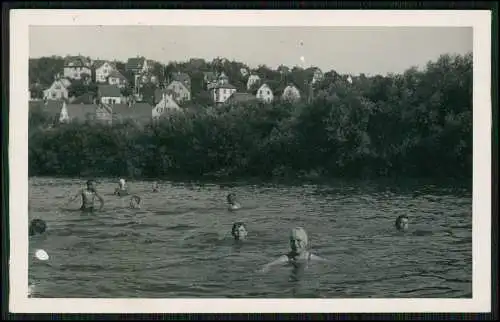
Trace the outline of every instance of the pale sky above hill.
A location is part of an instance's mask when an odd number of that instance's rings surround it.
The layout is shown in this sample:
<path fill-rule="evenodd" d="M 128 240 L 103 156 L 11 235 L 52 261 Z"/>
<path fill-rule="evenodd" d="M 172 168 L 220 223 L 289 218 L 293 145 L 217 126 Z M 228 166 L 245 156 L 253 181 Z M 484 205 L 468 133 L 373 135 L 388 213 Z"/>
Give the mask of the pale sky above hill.
<path fill-rule="evenodd" d="M 133 26 L 30 26 L 30 58 L 55 55 L 63 56 L 81 54 L 96 59 L 123 60 L 140 55 L 164 63 L 171 61 L 184 61 L 193 58 L 203 58 L 210 61 L 217 56 L 242 62 L 253 68 L 262 63 L 273 69 L 282 64 L 292 67 L 296 65 L 304 67 L 317 66 L 326 71 L 333 69 L 340 73 L 358 74 L 363 73 L 370 75 L 376 74 L 399 73 L 413 66 L 424 67 L 429 60 L 436 60 L 442 53 L 461 54 L 472 51 L 473 45 L 473 29 L 464 27 L 259 27 Z M 304 63 L 299 57 L 304 56 Z"/>

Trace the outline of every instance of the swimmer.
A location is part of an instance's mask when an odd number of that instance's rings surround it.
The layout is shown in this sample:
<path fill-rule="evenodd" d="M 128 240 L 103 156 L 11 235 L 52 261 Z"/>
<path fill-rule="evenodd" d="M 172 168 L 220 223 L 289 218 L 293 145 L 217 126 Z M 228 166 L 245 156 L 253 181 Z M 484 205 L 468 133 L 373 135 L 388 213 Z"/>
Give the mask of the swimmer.
<path fill-rule="evenodd" d="M 406 231 L 408 228 L 409 219 L 407 215 L 401 215 L 396 218 L 395 225 L 396 229 L 400 231 Z"/>
<path fill-rule="evenodd" d="M 130 208 L 133 209 L 140 209 L 142 201 L 140 197 L 136 195 L 135 195 L 131 197 L 130 202 Z"/>
<path fill-rule="evenodd" d="M 245 225 L 243 222 L 238 222 L 233 224 L 231 233 L 235 240 L 244 240 L 246 237 L 248 233 Z"/>
<path fill-rule="evenodd" d="M 311 261 L 329 261 L 318 256 L 313 254 L 307 250 L 308 244 L 308 237 L 306 231 L 301 227 L 297 227 L 292 229 L 290 235 L 290 249 L 291 251 L 287 254 L 281 256 L 276 260 L 264 266 L 261 270 L 261 272 L 267 272 L 272 266 L 280 264 L 284 264 L 288 263 L 297 266 L 303 263 L 307 263 Z"/>
<path fill-rule="evenodd" d="M 233 210 L 237 210 L 241 208 L 241 206 L 236 200 L 236 195 L 233 193 L 229 193 L 227 197 L 227 201 L 229 205 L 228 209 L 231 211 Z"/>
<path fill-rule="evenodd" d="M 118 186 L 115 190 L 114 194 L 117 195 L 124 195 L 128 194 L 128 188 L 124 179 L 122 178 L 121 178 L 118 183 Z"/>
<path fill-rule="evenodd" d="M 47 226 L 45 221 L 40 219 L 34 219 L 30 222 L 29 229 L 29 236 L 41 235 L 42 234 L 46 231 Z"/>
<path fill-rule="evenodd" d="M 159 185 L 156 181 L 153 183 L 152 190 L 154 192 L 159 192 L 160 190 Z"/>
<path fill-rule="evenodd" d="M 87 188 L 81 189 L 74 197 L 70 198 L 69 202 L 73 201 L 81 195 L 82 200 L 82 204 L 79 210 L 86 212 L 94 212 L 94 207 L 95 199 L 98 198 L 100 202 L 100 206 L 99 211 L 103 209 L 104 203 L 104 199 L 97 192 L 95 188 L 96 184 L 94 180 L 87 180 Z"/>

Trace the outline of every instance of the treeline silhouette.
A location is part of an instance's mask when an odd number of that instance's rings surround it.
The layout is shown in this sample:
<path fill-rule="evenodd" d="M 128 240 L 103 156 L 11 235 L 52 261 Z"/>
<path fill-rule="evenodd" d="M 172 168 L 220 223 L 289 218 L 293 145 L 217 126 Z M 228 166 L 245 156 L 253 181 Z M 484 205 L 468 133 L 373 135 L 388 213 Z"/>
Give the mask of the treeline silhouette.
<path fill-rule="evenodd" d="M 39 125 L 48 120 L 39 112 L 30 114 L 29 159 L 29 175 L 74 176 L 118 176 L 168 178 L 174 176 L 197 178 L 204 176 L 229 177 L 378 177 L 459 177 L 470 178 L 472 174 L 472 54 L 461 55 L 443 55 L 433 62 L 429 62 L 424 70 L 412 68 L 401 74 L 369 77 L 357 77 L 351 84 L 345 77 L 333 72 L 325 73 L 325 79 L 314 87 L 314 99 L 294 104 L 278 101 L 272 104 L 251 103 L 236 105 L 208 106 L 204 109 L 172 112 L 160 123 L 140 127 L 130 122 L 111 126 L 73 123 L 58 126 L 50 130 L 42 130 Z"/>

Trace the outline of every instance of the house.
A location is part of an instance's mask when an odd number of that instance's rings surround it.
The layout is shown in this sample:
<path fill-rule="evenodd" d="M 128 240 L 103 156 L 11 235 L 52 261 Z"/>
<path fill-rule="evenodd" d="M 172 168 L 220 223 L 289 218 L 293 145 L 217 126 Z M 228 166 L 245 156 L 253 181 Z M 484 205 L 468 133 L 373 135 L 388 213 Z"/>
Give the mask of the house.
<path fill-rule="evenodd" d="M 65 102 L 61 111 L 60 123 L 66 123 L 79 122 L 77 123 L 94 122 L 96 119 L 96 114 L 97 106 L 93 104 L 65 104 Z"/>
<path fill-rule="evenodd" d="M 191 89 L 191 79 L 189 75 L 185 73 L 178 72 L 176 73 L 171 74 L 171 81 L 177 81 L 182 83 L 190 93 Z"/>
<path fill-rule="evenodd" d="M 213 99 L 215 103 L 224 103 L 232 94 L 236 92 L 236 87 L 228 83 L 224 83 L 220 84 L 216 84 L 211 90 Z"/>
<path fill-rule="evenodd" d="M 152 114 L 153 119 L 158 119 L 161 115 L 170 110 L 180 110 L 180 108 L 171 95 L 175 94 L 170 90 L 162 90 L 158 89 L 155 93 L 155 102 L 159 102 L 153 107 Z"/>
<path fill-rule="evenodd" d="M 260 80 L 260 77 L 257 75 L 250 75 L 247 82 L 247 89 L 250 90 L 254 84 L 259 84 Z"/>
<path fill-rule="evenodd" d="M 69 95 L 68 87 L 72 84 L 67 79 L 63 78 L 56 78 L 49 88 L 43 91 L 43 95 L 44 99 L 54 100 L 67 99 L 68 99 Z"/>
<path fill-rule="evenodd" d="M 147 72 L 149 69 L 148 60 L 147 60 L 143 57 L 138 57 L 134 58 L 129 58 L 125 66 L 125 70 L 133 72 L 134 74 L 138 74 Z"/>
<path fill-rule="evenodd" d="M 296 86 L 292 84 L 288 84 L 283 91 L 282 96 L 281 95 L 282 100 L 292 102 L 298 101 L 300 98 L 301 97 L 300 92 Z"/>
<path fill-rule="evenodd" d="M 63 71 L 64 77 L 71 79 L 75 79 L 80 80 L 85 78 L 90 79 L 92 74 L 91 67 L 91 61 L 87 58 L 80 56 L 69 56 L 65 58 Z"/>
<path fill-rule="evenodd" d="M 121 93 L 120 88 L 119 88 L 115 85 L 99 85 L 98 88 L 98 94 L 97 92 L 99 102 L 105 104 L 124 104 L 126 99 L 125 98 Z"/>
<path fill-rule="evenodd" d="M 324 76 L 322 70 L 318 68 L 314 68 L 313 76 L 312 80 L 312 84 L 314 84 L 322 80 Z"/>
<path fill-rule="evenodd" d="M 244 93 L 234 92 L 226 101 L 227 104 L 234 104 L 243 103 L 256 102 L 257 100 L 257 98 L 253 95 L 249 93 Z"/>
<path fill-rule="evenodd" d="M 112 70 L 109 74 L 107 80 L 109 85 L 115 85 L 119 88 L 123 88 L 127 86 L 127 81 L 126 77 L 121 74 L 118 70 Z"/>
<path fill-rule="evenodd" d="M 178 103 L 180 103 L 191 100 L 191 95 L 190 90 L 183 84 L 185 83 L 175 80 L 174 79 L 167 87 L 167 89 L 172 91 L 174 94 L 173 99 Z"/>
<path fill-rule="evenodd" d="M 256 98 L 266 103 L 269 103 L 273 101 L 274 97 L 272 89 L 268 85 L 264 83 L 264 84 L 260 86 L 256 93 Z"/>
<path fill-rule="evenodd" d="M 110 76 L 111 72 L 116 71 L 116 67 L 114 63 L 109 62 L 107 61 L 99 60 L 94 62 L 95 74 L 95 81 L 98 83 L 106 83 L 109 76 Z"/>
<path fill-rule="evenodd" d="M 242 76 L 242 77 L 246 77 L 249 73 L 248 69 L 246 68 L 240 68 L 240 72 Z"/>

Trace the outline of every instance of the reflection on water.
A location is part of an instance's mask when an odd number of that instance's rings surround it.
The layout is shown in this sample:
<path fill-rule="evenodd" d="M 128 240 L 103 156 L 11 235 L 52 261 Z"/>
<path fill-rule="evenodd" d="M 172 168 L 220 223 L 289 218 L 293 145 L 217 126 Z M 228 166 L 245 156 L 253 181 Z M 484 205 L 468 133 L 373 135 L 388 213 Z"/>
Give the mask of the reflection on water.
<path fill-rule="evenodd" d="M 184 184 L 163 182 L 159 193 L 151 193 L 151 182 L 130 182 L 133 192 L 144 198 L 141 210 L 128 209 L 129 197 L 112 196 L 115 182 L 102 180 L 98 186 L 106 201 L 104 211 L 92 214 L 83 214 L 76 210 L 79 206 L 78 201 L 64 207 L 67 197 L 76 192 L 84 182 L 70 179 L 32 178 L 30 182 L 30 218 L 43 218 L 48 224 L 47 234 L 30 240 L 30 253 L 37 249 L 46 249 L 51 259 L 47 262 L 37 261 L 30 256 L 29 278 L 35 283 L 34 297 L 101 297 L 118 298 L 137 297 L 160 298 L 190 297 L 221 298 L 271 298 L 442 297 L 472 297 L 472 196 L 466 189 L 424 185 L 404 186 L 390 186 L 375 182 L 351 183 L 339 182 L 334 185 L 306 185 L 302 186 L 239 184 Z M 308 233 L 313 252 L 332 261 L 328 264 L 313 264 L 305 268 L 277 267 L 265 274 L 256 272 L 265 264 L 288 251 L 288 231 L 295 226 L 303 226 Z M 231 228 L 234 221 L 244 221 L 248 231 L 247 241 L 235 242 L 231 236 Z M 228 191 L 235 192 L 245 208 L 235 212 L 228 212 L 225 202 Z M 402 213 L 410 217 L 409 232 L 403 233 L 394 230 L 394 219 Z"/>

